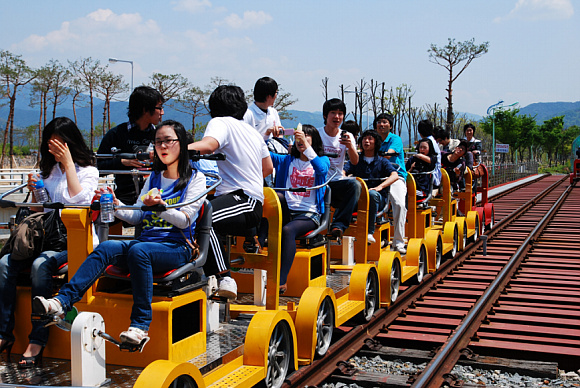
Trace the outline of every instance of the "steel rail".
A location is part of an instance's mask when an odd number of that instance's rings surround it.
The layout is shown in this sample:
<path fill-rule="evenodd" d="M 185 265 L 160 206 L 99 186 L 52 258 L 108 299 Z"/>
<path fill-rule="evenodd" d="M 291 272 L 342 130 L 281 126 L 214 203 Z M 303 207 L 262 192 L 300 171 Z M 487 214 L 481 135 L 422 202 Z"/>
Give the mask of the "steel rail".
<path fill-rule="evenodd" d="M 450 372 L 460 356 L 459 350 L 468 344 L 471 338 L 489 311 L 490 305 L 494 303 L 513 275 L 531 248 L 536 239 L 560 208 L 569 194 L 572 186 L 569 186 L 546 213 L 526 238 L 522 244 L 512 256 L 504 267 L 472 308 L 458 327 L 451 335 L 435 356 L 414 382 L 411 387 L 439 387 L 444 381 L 443 374 Z"/>
<path fill-rule="evenodd" d="M 359 350 L 363 341 L 375 336 L 408 310 L 413 307 L 416 301 L 424 296 L 442 280 L 479 249 L 483 243 L 482 239 L 473 243 L 454 260 L 449 260 L 443 263 L 436 273 L 427 275 L 421 283 L 410 287 L 404 292 L 388 310 L 382 309 L 375 313 L 372 320 L 365 324 L 355 327 L 338 341 L 332 345 L 325 356 L 313 362 L 310 366 L 304 367 L 295 372 L 287 378 L 283 387 L 301 387 L 318 385 L 330 377 L 340 361 L 347 360 L 354 356 Z M 487 235 L 492 236 L 498 233 L 501 229 L 542 199 L 568 178 L 566 176 L 551 185 L 518 208 L 510 215 L 500 221 Z"/>

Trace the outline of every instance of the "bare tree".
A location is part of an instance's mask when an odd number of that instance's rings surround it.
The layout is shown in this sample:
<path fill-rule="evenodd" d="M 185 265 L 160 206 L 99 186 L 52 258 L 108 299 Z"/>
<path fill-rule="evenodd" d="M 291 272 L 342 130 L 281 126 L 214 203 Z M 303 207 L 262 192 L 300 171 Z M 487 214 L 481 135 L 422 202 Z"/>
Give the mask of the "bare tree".
<path fill-rule="evenodd" d="M 328 83 L 329 79 L 328 77 L 324 77 L 322 80 L 321 89 L 322 87 L 323 92 L 322 94 L 324 98 L 324 102 L 328 100 Z"/>
<path fill-rule="evenodd" d="M 69 65 L 74 76 L 81 81 L 89 92 L 89 100 L 91 121 L 90 126 L 90 149 L 94 149 L 94 94 L 100 78 L 103 73 L 107 68 L 107 66 L 102 67 L 99 60 L 94 60 L 90 57 L 71 62 L 69 60 Z"/>
<path fill-rule="evenodd" d="M 0 160 L 0 165 L 2 167 L 6 153 L 6 145 L 8 141 L 8 133 L 10 144 L 10 168 L 13 168 L 13 141 L 14 119 L 15 104 L 18 88 L 27 84 L 36 78 L 36 72 L 29 67 L 20 55 L 16 55 L 4 50 L 0 50 L 0 81 L 3 85 L 3 97 L 9 99 L 9 114 L 6 123 L 6 127 L 4 135 L 4 142 L 2 146 L 2 154 Z"/>
<path fill-rule="evenodd" d="M 378 103 L 381 97 L 377 95 L 379 86 L 380 86 L 379 82 L 371 79 L 369 86 L 369 100 L 371 103 L 372 110 L 373 114 L 373 117 L 375 117 L 382 112 L 379 111 L 379 105 Z"/>
<path fill-rule="evenodd" d="M 449 37 L 448 44 L 442 47 L 438 47 L 432 43 L 428 51 L 430 62 L 437 64 L 445 68 L 449 74 L 446 99 L 448 103 L 447 110 L 447 117 L 446 128 L 451 131 L 453 123 L 452 90 L 453 83 L 471 63 L 475 59 L 488 52 L 489 42 L 485 42 L 478 45 L 474 43 L 474 38 L 464 42 L 457 42 Z M 454 68 L 461 65 L 462 62 L 465 62 L 458 72 L 454 75 Z"/>
<path fill-rule="evenodd" d="M 167 104 L 171 100 L 178 100 L 181 93 L 190 87 L 189 82 L 186 77 L 185 77 L 180 74 L 173 74 L 167 75 L 159 73 L 155 73 L 150 77 L 151 81 L 148 85 L 154 88 L 160 92 L 163 96 Z M 169 104 L 173 107 L 173 105 Z"/>

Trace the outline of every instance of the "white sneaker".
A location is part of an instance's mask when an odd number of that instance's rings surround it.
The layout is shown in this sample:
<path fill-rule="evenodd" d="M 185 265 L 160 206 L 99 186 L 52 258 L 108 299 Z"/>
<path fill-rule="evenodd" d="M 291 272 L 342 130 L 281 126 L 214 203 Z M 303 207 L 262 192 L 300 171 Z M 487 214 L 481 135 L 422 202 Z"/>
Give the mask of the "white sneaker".
<path fill-rule="evenodd" d="M 120 338 L 121 342 L 124 342 L 137 345 L 141 344 L 142 341 L 146 339 L 148 342 L 149 338 L 147 332 L 135 327 L 129 327 L 128 331 L 125 331 L 120 334 Z"/>
<path fill-rule="evenodd" d="M 64 315 L 64 311 L 62 306 L 60 302 L 55 298 L 46 299 L 41 296 L 36 296 L 33 300 L 33 304 L 32 309 L 34 313 L 46 315 L 51 315 L 55 316 Z"/>
<path fill-rule="evenodd" d="M 217 290 L 217 295 L 221 297 L 225 297 L 229 299 L 237 299 L 237 285 L 234 279 L 230 277 L 223 277 L 219 283 L 218 292 Z"/>
<path fill-rule="evenodd" d="M 376 242 L 375 238 L 374 238 L 373 234 L 368 234 L 368 242 L 371 244 Z"/>

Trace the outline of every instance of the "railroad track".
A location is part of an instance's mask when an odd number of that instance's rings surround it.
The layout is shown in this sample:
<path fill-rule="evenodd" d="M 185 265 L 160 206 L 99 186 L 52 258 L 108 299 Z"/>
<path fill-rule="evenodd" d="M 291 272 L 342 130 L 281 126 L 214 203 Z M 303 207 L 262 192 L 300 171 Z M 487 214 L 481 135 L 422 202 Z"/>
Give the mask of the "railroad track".
<path fill-rule="evenodd" d="M 580 188 L 569 188 L 565 178 L 550 176 L 494 200 L 496 221 L 501 220 L 487 236 L 487 242 L 480 240 L 469 247 L 459 256 L 443 264 L 439 270 L 421 283 L 406 290 L 389 310 L 380 310 L 368 324 L 354 327 L 331 347 L 326 356 L 292 374 L 287 381 L 287 386 L 315 386 L 327 381 L 355 382 L 367 386 L 406 386 L 421 387 L 458 386 L 462 384 L 449 372 L 461 357 L 464 364 L 485 365 L 490 369 L 525 370 L 547 377 L 559 368 L 576 368 L 580 361 L 580 261 L 578 253 L 580 246 Z M 421 374 L 406 376 L 360 372 L 347 363 L 354 354 L 404 359 L 427 363 Z"/>

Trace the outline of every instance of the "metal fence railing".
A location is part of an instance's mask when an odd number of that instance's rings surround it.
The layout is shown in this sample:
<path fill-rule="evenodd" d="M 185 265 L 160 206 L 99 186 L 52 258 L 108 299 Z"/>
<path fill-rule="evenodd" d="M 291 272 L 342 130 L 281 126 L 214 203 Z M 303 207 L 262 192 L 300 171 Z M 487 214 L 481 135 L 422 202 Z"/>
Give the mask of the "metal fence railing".
<path fill-rule="evenodd" d="M 493 173 L 494 169 L 492 167 L 491 163 L 486 166 L 490 175 L 490 179 L 489 186 L 492 187 L 520 179 L 532 175 L 538 174 L 539 163 L 529 161 L 531 162 L 513 163 L 503 163 L 495 165 L 495 174 Z"/>

